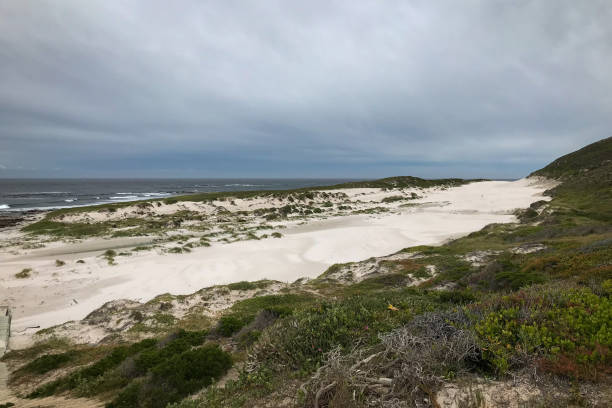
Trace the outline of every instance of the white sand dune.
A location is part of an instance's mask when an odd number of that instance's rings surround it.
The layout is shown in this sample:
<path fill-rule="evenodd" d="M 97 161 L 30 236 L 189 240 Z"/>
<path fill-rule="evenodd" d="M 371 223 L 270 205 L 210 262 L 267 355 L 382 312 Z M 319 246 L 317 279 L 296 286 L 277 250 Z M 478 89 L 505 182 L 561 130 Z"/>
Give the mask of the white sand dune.
<path fill-rule="evenodd" d="M 332 264 L 365 259 L 374 256 L 382 256 L 410 246 L 425 244 L 440 244 L 449 239 L 461 236 L 480 229 L 489 223 L 514 222 L 513 210 L 527 207 L 534 201 L 546 199 L 541 193 L 551 186 L 539 180 L 523 179 L 515 182 L 495 181 L 474 183 L 445 190 L 426 191 L 422 199 L 414 201 L 425 205 L 406 208 L 400 214 L 354 215 L 314 221 L 304 225 L 293 225 L 283 230 L 284 238 L 246 241 L 195 249 L 189 254 L 164 254 L 149 252 L 121 259 L 120 265 L 110 266 L 102 259 L 96 256 L 101 248 L 130 244 L 126 241 L 100 240 L 89 241 L 72 247 L 68 243 L 57 244 L 55 248 L 43 250 L 28 258 L 3 254 L 0 269 L 0 281 L 3 285 L 0 300 L 7 299 L 15 309 L 13 324 L 14 334 L 30 332 L 25 328 L 33 326 L 47 327 L 70 320 L 80 319 L 107 301 L 122 298 L 145 301 L 161 293 L 186 294 L 207 286 L 244 280 L 273 279 L 284 281 L 293 281 L 301 277 L 316 277 Z M 54 263 L 58 253 L 63 253 L 62 259 L 73 265 L 77 259 L 86 259 L 86 264 L 62 269 L 60 273 Z M 32 278 L 20 281 L 12 277 L 21 267 L 32 267 L 36 273 Z"/>

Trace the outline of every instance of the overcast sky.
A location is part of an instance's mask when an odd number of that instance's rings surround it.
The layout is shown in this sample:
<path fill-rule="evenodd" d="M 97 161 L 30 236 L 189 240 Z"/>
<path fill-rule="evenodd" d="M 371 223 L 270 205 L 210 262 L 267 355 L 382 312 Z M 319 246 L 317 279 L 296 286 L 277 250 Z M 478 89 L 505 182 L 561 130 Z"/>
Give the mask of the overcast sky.
<path fill-rule="evenodd" d="M 297 1 L 277 0 L 159 1 L 6 0 L 0 1 L 0 177 L 125 177 L 377 177 L 397 175 L 510 178 L 523 176 L 563 154 L 612 134 L 612 8 L 609 0 L 466 1 L 398 0 Z"/>

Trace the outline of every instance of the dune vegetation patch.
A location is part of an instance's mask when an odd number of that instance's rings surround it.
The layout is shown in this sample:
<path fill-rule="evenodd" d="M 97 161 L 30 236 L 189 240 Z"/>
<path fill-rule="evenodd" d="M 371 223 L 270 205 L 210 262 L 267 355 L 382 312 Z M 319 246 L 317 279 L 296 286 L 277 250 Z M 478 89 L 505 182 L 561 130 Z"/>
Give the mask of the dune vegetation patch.
<path fill-rule="evenodd" d="M 30 268 L 24 268 L 19 272 L 15 274 L 15 277 L 19 279 L 23 279 L 28 278 L 30 277 L 32 273 L 32 269 Z"/>
<path fill-rule="evenodd" d="M 177 401 L 192 392 L 211 383 L 222 375 L 230 368 L 232 363 L 231 356 L 220 349 L 217 344 L 205 343 L 206 332 L 190 332 L 182 330 L 160 339 L 148 339 L 129 345 L 116 346 L 105 356 L 85 367 L 77 369 L 69 374 L 42 385 L 29 394 L 27 398 L 36 398 L 58 394 L 69 391 L 80 397 L 90 397 L 98 395 L 115 395 L 106 407 L 165 407 L 168 403 Z M 61 354 L 44 355 L 34 360 L 22 369 L 38 374 L 43 374 L 56 369 L 75 357 L 75 352 L 69 351 Z"/>

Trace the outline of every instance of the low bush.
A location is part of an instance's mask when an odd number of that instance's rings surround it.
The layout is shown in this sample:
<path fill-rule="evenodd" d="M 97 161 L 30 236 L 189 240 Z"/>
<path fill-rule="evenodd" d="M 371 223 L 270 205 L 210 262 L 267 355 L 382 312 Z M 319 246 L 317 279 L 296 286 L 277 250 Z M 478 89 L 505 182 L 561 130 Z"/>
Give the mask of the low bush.
<path fill-rule="evenodd" d="M 191 332 L 182 330 L 166 339 L 166 344 L 162 347 L 149 348 L 141 352 L 134 360 L 135 375 L 144 375 L 150 369 L 155 366 L 160 364 L 175 355 L 179 354 L 188 350 L 192 347 L 200 345 L 204 342 L 207 331 Z"/>
<path fill-rule="evenodd" d="M 67 237 L 80 238 L 88 236 L 93 236 L 102 235 L 108 232 L 111 228 L 108 223 L 66 223 L 54 221 L 47 218 L 42 220 L 28 225 L 22 228 L 22 231 L 39 235 L 49 235 L 61 237 Z"/>
<path fill-rule="evenodd" d="M 33 360 L 20 369 L 31 373 L 38 374 L 44 374 L 48 372 L 56 369 L 64 365 L 72 360 L 76 357 L 78 353 L 74 351 L 70 351 L 62 353 L 54 354 L 49 354 L 41 356 Z"/>
<path fill-rule="evenodd" d="M 80 396 L 90 396 L 113 393 L 117 397 L 107 406 L 112 407 L 164 407 L 167 403 L 175 401 L 202 386 L 207 385 L 231 366 L 230 356 L 212 344 L 198 349 L 193 349 L 204 344 L 207 331 L 189 332 L 182 330 L 161 340 L 147 339 L 131 345 L 115 347 L 108 355 L 93 364 L 44 385 L 32 392 L 28 397 L 33 398 L 48 396 L 69 390 Z M 33 361 L 31 369 L 40 372 L 63 363 L 64 357 L 44 357 Z"/>
<path fill-rule="evenodd" d="M 381 201 L 383 203 L 391 203 L 404 200 L 405 198 L 404 196 L 398 195 L 394 195 L 396 196 L 391 196 L 383 198 Z"/>
<path fill-rule="evenodd" d="M 237 290 L 241 291 L 257 289 L 259 287 L 254 283 L 246 281 L 239 281 L 241 282 L 237 282 L 229 284 L 226 286 L 231 290 Z"/>
<path fill-rule="evenodd" d="M 117 255 L 116 251 L 109 249 L 110 250 L 106 250 L 102 255 L 107 261 L 107 262 L 109 265 L 113 265 L 115 264 L 114 259 Z"/>
<path fill-rule="evenodd" d="M 99 360 L 95 363 L 51 382 L 44 384 L 36 389 L 27 396 L 29 398 L 37 398 L 49 396 L 65 390 L 71 390 L 83 385 L 88 382 L 94 382 L 107 371 L 116 367 L 128 357 L 148 348 L 153 347 L 157 344 L 157 340 L 153 339 L 146 339 L 128 346 L 119 346 L 115 348 L 106 356 Z"/>
<path fill-rule="evenodd" d="M 454 255 L 435 255 L 428 258 L 426 261 L 436 266 L 437 274 L 435 278 L 435 282 L 454 281 L 459 281 L 468 275 L 473 271 L 473 267 L 469 262 L 465 261 Z M 440 251 L 440 249 L 433 249 L 433 251 Z"/>
<path fill-rule="evenodd" d="M 609 324 L 612 319 L 612 301 L 606 296 L 598 296 L 587 288 L 568 288 L 536 285 L 530 288 L 508 295 L 472 305 L 468 309 L 477 316 L 475 329 L 482 342 L 485 358 L 491 362 L 498 372 L 502 373 L 525 363 L 526 359 L 539 358 L 542 367 L 549 371 L 575 378 L 596 378 L 598 369 L 609 365 L 611 361 L 612 328 Z"/>
<path fill-rule="evenodd" d="M 241 329 L 246 323 L 242 320 L 234 316 L 224 316 L 220 318 L 218 323 L 217 328 L 218 333 L 225 337 L 229 337 L 230 336 Z"/>
<path fill-rule="evenodd" d="M 25 268 L 20 272 L 15 274 L 15 277 L 19 279 L 23 279 L 27 278 L 31 276 L 32 269 L 30 268 Z"/>
<path fill-rule="evenodd" d="M 209 344 L 199 348 L 184 351 L 162 360 L 150 368 L 149 374 L 140 381 L 134 381 L 121 392 L 117 396 L 112 402 L 106 405 L 107 408 L 162 408 L 169 404 L 180 400 L 191 393 L 211 384 L 214 380 L 219 378 L 231 367 L 232 363 L 230 355 L 220 349 L 218 345 Z"/>
<path fill-rule="evenodd" d="M 261 311 L 268 311 L 277 316 L 286 316 L 291 314 L 297 309 L 314 301 L 313 297 L 307 294 L 295 294 L 270 295 L 254 297 L 235 303 L 230 309 L 227 314 L 220 319 L 219 329 L 223 330 L 222 335 L 230 335 L 252 322 Z"/>
<path fill-rule="evenodd" d="M 132 249 L 132 251 L 137 251 L 135 252 L 142 251 L 146 251 L 152 249 L 152 247 L 150 246 L 137 246 Z"/>
<path fill-rule="evenodd" d="M 323 364 L 305 385 L 304 406 L 355 407 L 386 406 L 385 401 L 412 401 L 432 398 L 432 391 L 447 378 L 453 378 L 467 371 L 480 362 L 480 351 L 475 336 L 471 332 L 461 329 L 469 320 L 462 311 L 426 313 L 417 317 L 406 325 L 380 335 L 381 343 L 371 347 L 361 347 L 344 354 L 337 348 L 326 354 Z M 388 405 L 390 406 L 413 406 L 407 405 Z"/>
<path fill-rule="evenodd" d="M 466 304 L 475 301 L 477 298 L 476 294 L 470 290 L 444 290 L 436 292 L 440 301 L 445 302 L 456 304 Z"/>
<path fill-rule="evenodd" d="M 334 302 L 325 302 L 296 311 L 290 316 L 286 317 L 264 331 L 254 348 L 251 357 L 260 364 L 264 363 L 272 367 L 288 367 L 307 372 L 317 366 L 327 352 L 337 347 L 344 349 L 351 347 L 356 342 L 363 344 L 372 344 L 378 342 L 378 333 L 390 330 L 408 322 L 417 314 L 436 309 L 438 306 L 432 298 L 409 289 L 398 291 L 390 291 L 350 297 Z"/>
<path fill-rule="evenodd" d="M 406 275 L 399 273 L 387 273 L 380 275 L 365 279 L 358 283 L 350 286 L 348 290 L 355 293 L 373 290 L 378 290 L 404 287 L 411 281 Z"/>
<path fill-rule="evenodd" d="M 501 271 L 495 275 L 495 285 L 497 289 L 502 288 L 508 288 L 512 290 L 516 290 L 533 284 L 542 283 L 546 281 L 546 277 L 542 273 L 519 270 L 514 270 L 505 270 Z"/>

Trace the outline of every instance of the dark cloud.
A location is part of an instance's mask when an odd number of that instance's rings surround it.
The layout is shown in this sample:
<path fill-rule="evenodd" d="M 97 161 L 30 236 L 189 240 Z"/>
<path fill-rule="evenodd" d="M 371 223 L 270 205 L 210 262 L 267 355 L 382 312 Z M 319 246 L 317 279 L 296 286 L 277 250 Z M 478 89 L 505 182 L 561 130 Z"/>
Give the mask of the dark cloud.
<path fill-rule="evenodd" d="M 520 177 L 559 155 L 609 135 L 612 128 L 612 10 L 607 0 L 580 2 L 567 0 L 521 1 L 310 1 L 306 2 L 268 1 L 61 1 L 0 1 L 0 176 L 350 176 L 359 177 L 392 175 Z"/>

